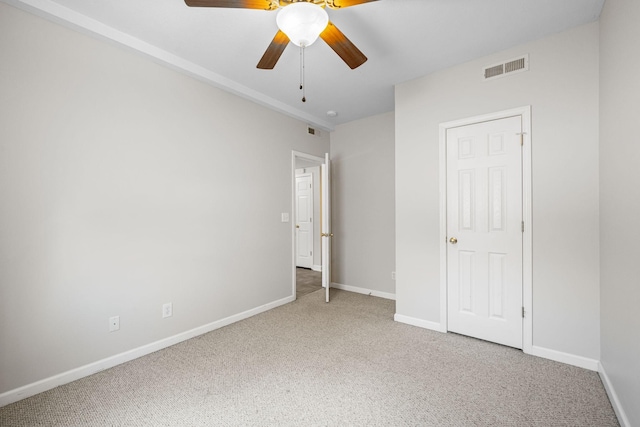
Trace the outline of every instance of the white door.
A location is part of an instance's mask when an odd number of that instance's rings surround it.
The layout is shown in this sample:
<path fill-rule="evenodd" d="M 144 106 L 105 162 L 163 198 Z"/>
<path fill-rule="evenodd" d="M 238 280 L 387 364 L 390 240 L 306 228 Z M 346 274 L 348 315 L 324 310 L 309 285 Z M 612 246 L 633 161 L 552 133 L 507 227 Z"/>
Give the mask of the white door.
<path fill-rule="evenodd" d="M 446 137 L 447 181 L 447 295 L 448 330 L 454 332 L 522 349 L 522 223 L 522 178 L 521 117 L 517 116 L 448 129 Z"/>
<path fill-rule="evenodd" d="M 299 267 L 312 268 L 313 264 L 313 197 L 312 174 L 296 175 L 295 211 L 296 229 L 296 265 Z"/>
<path fill-rule="evenodd" d="M 321 171 L 321 184 L 322 190 L 321 211 L 322 221 L 321 225 L 322 257 L 322 285 L 325 289 L 326 295 L 326 302 L 329 302 L 329 297 L 331 278 L 331 241 L 334 235 L 331 233 L 330 208 L 330 164 L 329 155 L 325 153 L 325 162 L 322 166 Z"/>

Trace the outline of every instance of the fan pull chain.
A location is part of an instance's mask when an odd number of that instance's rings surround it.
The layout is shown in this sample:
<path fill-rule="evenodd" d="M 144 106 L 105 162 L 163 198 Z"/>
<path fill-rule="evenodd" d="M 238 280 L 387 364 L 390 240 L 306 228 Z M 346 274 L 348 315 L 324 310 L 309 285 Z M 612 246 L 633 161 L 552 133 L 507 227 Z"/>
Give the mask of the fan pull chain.
<path fill-rule="evenodd" d="M 302 102 L 306 102 L 305 89 L 304 77 L 305 67 L 305 63 L 304 52 L 305 46 L 301 44 L 300 49 L 300 90 L 302 90 Z"/>

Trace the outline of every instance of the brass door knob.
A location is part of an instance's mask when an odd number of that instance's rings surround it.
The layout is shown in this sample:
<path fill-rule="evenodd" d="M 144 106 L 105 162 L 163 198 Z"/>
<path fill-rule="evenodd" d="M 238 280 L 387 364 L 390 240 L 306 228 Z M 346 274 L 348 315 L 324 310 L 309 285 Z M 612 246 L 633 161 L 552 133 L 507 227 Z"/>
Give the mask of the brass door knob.
<path fill-rule="evenodd" d="M 449 240 L 450 243 L 455 245 L 455 243 L 456 245 L 458 241 L 457 238 L 453 237 Z"/>
<path fill-rule="evenodd" d="M 298 225 L 296 225 L 296 228 L 300 228 L 300 226 Z"/>

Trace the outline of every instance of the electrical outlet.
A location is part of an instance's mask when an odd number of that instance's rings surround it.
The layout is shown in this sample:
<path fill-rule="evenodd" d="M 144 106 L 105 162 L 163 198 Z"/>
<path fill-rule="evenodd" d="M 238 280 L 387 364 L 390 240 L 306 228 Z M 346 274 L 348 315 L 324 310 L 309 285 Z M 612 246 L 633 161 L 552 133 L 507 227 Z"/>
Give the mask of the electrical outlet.
<path fill-rule="evenodd" d="M 392 272 L 391 273 L 391 278 L 392 280 L 396 280 L 396 272 L 394 271 Z"/>
<path fill-rule="evenodd" d="M 109 318 L 109 331 L 112 332 L 116 331 L 120 329 L 119 316 L 114 316 Z"/>
<path fill-rule="evenodd" d="M 162 305 L 162 317 L 164 318 L 173 316 L 172 315 L 172 303 L 167 303 Z"/>

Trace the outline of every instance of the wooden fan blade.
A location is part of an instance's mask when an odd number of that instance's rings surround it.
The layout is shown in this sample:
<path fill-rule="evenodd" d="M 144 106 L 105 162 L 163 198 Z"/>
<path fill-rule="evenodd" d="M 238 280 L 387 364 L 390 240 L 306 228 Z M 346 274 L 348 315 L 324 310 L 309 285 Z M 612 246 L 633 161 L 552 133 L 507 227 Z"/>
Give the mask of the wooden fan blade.
<path fill-rule="evenodd" d="M 333 23 L 330 22 L 320 36 L 343 60 L 351 69 L 355 69 L 367 61 L 367 57 L 336 27 Z"/>
<path fill-rule="evenodd" d="M 230 8 L 243 8 L 250 9 L 273 10 L 278 9 L 278 4 L 277 0 L 185 0 L 186 5 L 192 7 L 207 7 Z"/>
<path fill-rule="evenodd" d="M 376 1 L 378 0 L 327 0 L 326 2 L 327 6 L 331 8 L 332 9 L 338 9 L 357 5 L 370 2 Z"/>
<path fill-rule="evenodd" d="M 263 56 L 259 62 L 256 68 L 263 69 L 273 69 L 289 42 L 290 41 L 287 35 L 283 32 L 279 30 L 265 52 Z"/>

